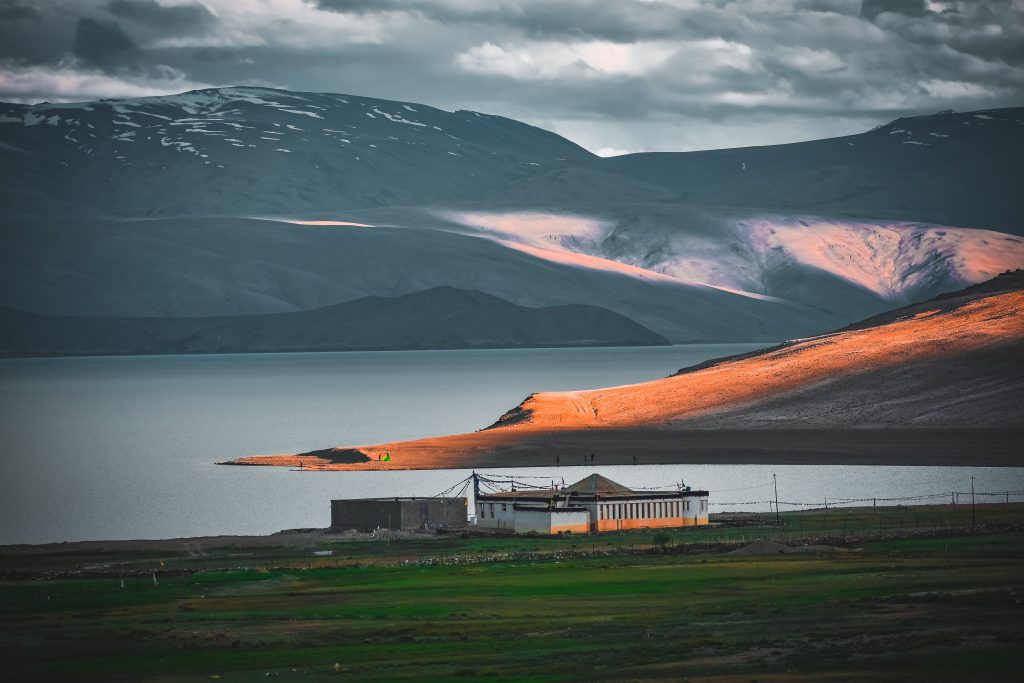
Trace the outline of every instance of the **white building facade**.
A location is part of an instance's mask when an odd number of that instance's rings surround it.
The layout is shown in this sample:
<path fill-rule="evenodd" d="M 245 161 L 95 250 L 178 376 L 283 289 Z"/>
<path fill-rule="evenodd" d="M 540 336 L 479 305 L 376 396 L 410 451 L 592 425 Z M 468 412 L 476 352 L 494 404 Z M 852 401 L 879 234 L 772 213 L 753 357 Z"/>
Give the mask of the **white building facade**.
<path fill-rule="evenodd" d="M 581 533 L 647 528 L 664 528 L 707 525 L 708 521 L 708 492 L 686 488 L 672 492 L 637 492 L 599 475 L 593 474 L 571 486 L 558 489 L 539 489 L 475 495 L 476 525 L 484 528 L 505 529 L 519 533 L 555 534 L 568 532 Z"/>

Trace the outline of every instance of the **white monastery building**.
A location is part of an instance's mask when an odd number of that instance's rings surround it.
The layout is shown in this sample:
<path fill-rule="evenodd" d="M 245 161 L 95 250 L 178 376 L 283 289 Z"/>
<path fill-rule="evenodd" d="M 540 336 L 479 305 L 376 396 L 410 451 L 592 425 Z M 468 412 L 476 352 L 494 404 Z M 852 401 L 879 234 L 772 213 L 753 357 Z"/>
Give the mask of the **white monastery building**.
<path fill-rule="evenodd" d="M 570 486 L 548 489 L 528 489 L 475 495 L 476 522 L 479 527 L 512 530 L 517 533 L 557 534 L 566 532 L 583 533 L 632 529 L 706 525 L 708 521 L 708 492 L 685 487 L 677 491 L 635 491 L 597 474 L 593 474 Z"/>

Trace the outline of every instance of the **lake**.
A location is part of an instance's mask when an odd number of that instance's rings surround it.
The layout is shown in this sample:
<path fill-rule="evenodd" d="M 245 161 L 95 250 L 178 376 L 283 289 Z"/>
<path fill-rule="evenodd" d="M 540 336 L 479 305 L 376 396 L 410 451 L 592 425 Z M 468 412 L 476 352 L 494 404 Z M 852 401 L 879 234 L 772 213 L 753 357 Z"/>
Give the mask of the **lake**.
<path fill-rule="evenodd" d="M 597 388 L 658 378 L 707 359 L 757 349 L 752 343 L 629 348 L 482 350 L 30 359 L 0 360 L 0 544 L 105 539 L 156 538 L 220 534 L 263 534 L 287 528 L 327 526 L 331 498 L 437 494 L 469 474 L 462 470 L 403 472 L 292 472 L 282 468 L 216 467 L 213 462 L 247 455 L 295 452 L 337 445 L 356 445 L 478 430 L 535 391 Z M 969 490 L 972 474 L 978 491 L 1024 490 L 1024 469 L 1004 468 L 680 465 L 600 467 L 600 473 L 629 486 L 656 486 L 681 481 L 712 491 L 712 509 L 767 509 L 767 505 L 737 505 L 770 498 L 772 472 L 779 476 L 779 499 L 806 503 L 828 497 L 889 497 Z M 592 472 L 586 466 L 503 471 L 570 483 Z"/>

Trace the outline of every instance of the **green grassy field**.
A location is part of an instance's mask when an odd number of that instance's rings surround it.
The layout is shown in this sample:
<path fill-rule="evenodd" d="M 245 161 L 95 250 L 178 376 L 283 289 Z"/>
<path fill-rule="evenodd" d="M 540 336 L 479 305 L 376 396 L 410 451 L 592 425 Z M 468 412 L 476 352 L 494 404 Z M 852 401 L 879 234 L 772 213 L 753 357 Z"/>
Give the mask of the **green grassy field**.
<path fill-rule="evenodd" d="M 284 568 L 193 573 L 190 577 L 163 577 L 158 588 L 146 577 L 130 579 L 123 589 L 118 578 L 1 582 L 0 589 L 1 646 L 6 680 L 247 680 L 267 676 L 292 680 L 577 681 L 605 680 L 824 681 L 879 680 L 1020 680 L 1018 654 L 1024 642 L 1024 532 L 1003 531 L 867 541 L 844 551 L 763 556 L 679 553 L 680 549 L 575 558 L 558 557 L 557 551 L 587 544 L 587 539 L 447 539 L 466 557 L 513 542 L 548 547 L 552 555 L 469 564 L 389 564 L 395 557 L 385 553 L 372 560 L 375 543 L 350 544 L 363 559 L 318 567 L 311 563 Z M 604 539 L 626 545 L 648 535 L 636 534 Z M 674 540 L 685 543 L 698 537 L 681 531 Z M 758 530 L 738 528 L 727 530 L 756 537 Z M 410 559 L 424 548 L 403 548 Z"/>

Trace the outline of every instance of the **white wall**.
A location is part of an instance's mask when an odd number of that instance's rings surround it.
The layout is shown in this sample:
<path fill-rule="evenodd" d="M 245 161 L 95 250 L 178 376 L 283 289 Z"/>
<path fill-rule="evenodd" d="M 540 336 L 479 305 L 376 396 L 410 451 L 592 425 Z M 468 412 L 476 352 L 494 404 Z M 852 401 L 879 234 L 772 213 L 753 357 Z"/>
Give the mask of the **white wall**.
<path fill-rule="evenodd" d="M 504 502 L 489 502 L 485 501 L 476 503 L 477 520 L 477 526 L 488 528 L 515 529 L 515 514 L 512 501 Z"/>
<path fill-rule="evenodd" d="M 515 526 L 516 533 L 527 533 L 531 532 L 547 534 L 552 533 L 552 526 L 573 525 L 588 525 L 590 517 L 588 511 L 560 511 L 556 508 L 550 511 L 546 509 L 530 510 L 520 509 L 516 511 Z"/>

